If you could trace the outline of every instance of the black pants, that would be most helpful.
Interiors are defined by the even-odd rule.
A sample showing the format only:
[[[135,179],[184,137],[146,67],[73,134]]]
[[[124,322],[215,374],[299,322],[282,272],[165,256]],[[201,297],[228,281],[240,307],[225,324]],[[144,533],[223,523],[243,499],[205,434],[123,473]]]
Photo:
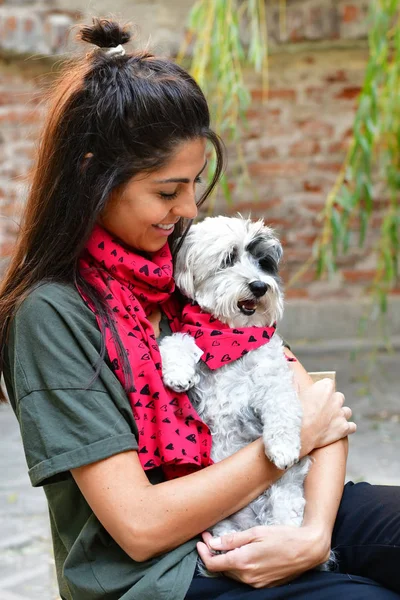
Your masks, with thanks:
[[[372,486],[366,483],[348,483],[345,487],[338,513],[333,534],[332,545],[336,552],[339,563],[339,572],[327,572],[309,571],[289,584],[274,588],[255,589],[225,577],[213,578],[206,578],[195,576],[185,600],[363,600],[391,600],[400,599],[400,487],[384,486]]]

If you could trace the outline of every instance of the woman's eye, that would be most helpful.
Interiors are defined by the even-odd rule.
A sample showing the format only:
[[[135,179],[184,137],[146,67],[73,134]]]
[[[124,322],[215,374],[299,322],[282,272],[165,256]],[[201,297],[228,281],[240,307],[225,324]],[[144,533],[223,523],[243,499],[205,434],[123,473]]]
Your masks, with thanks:
[[[177,197],[177,191],[173,192],[174,193],[169,194],[162,192],[159,193],[160,197],[166,199],[173,199]]]
[[[172,193],[159,192],[160,197],[164,199],[174,199],[176,198],[178,194],[178,190],[174,190],[176,191]],[[194,179],[195,184],[202,183],[203,179],[199,176]]]

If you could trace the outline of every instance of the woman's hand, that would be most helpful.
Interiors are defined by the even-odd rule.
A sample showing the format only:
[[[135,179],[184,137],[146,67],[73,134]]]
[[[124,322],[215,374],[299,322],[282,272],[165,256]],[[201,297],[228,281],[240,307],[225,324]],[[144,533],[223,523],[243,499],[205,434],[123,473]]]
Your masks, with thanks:
[[[258,526],[245,531],[227,535],[220,538],[213,538],[209,532],[202,533],[204,542],[197,543],[198,552],[206,567],[211,573],[221,573],[236,580],[257,588],[278,586],[290,581],[304,572],[317,566],[329,558],[330,546],[330,539],[324,534],[323,530],[308,526],[299,527],[289,526]],[[213,554],[210,548],[226,552],[223,554]],[[215,542],[220,539],[220,543]]]
[[[299,395],[303,408],[302,430],[301,437],[302,441],[301,452],[301,457],[309,454],[313,449],[322,447],[330,444],[350,435],[356,431],[356,424],[347,420],[352,417],[352,412],[349,407],[343,406],[344,402],[344,395],[339,392],[334,392],[333,382],[329,379],[322,379],[306,389],[301,391]]]

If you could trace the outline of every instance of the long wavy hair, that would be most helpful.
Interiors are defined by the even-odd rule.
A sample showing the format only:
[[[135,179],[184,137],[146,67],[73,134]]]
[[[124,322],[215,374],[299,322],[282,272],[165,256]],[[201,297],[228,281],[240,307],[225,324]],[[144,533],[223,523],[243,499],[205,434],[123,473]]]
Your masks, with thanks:
[[[40,142],[30,190],[14,254],[0,289],[0,375],[3,369],[4,351],[11,320],[19,306],[33,288],[44,282],[70,282],[81,288],[100,312],[103,322],[111,328],[125,368],[129,370],[125,353],[103,300],[79,275],[77,267],[78,259],[112,191],[139,173],[158,169],[167,163],[180,143],[200,137],[210,140],[216,152],[216,168],[211,182],[199,200],[198,206],[205,201],[217,183],[223,168],[223,147],[219,138],[210,128],[210,116],[206,100],[199,86],[187,72],[169,59],[155,56],[147,51],[108,53],[103,50],[125,44],[131,37],[129,31],[115,22],[104,19],[93,19],[93,25],[80,27],[79,38],[98,47],[87,54],[73,59],[66,64],[48,97],[49,107]],[[190,223],[180,221],[171,237],[171,248],[176,239],[184,235]],[[101,356],[105,354],[104,329]]]

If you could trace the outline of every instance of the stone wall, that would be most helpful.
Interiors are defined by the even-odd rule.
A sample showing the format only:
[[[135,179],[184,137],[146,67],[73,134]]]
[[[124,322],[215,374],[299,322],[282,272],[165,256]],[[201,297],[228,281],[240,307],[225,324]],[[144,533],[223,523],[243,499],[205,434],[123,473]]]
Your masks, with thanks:
[[[368,25],[366,21],[368,2],[364,0],[290,0],[285,21],[279,21],[278,3],[269,1],[268,21],[271,49],[269,102],[264,105],[259,82],[251,75],[252,98],[244,144],[245,156],[251,183],[242,186],[232,183],[235,206],[230,207],[220,198],[217,210],[221,212],[241,212],[263,217],[280,233],[285,249],[284,273],[286,281],[309,256],[321,226],[320,216],[325,199],[335,180],[351,138],[352,124],[368,55],[366,40]],[[0,256],[4,257],[11,249],[32,161],[44,106],[41,102],[43,91],[58,69],[59,58],[71,45],[71,25],[88,19],[88,12],[78,0],[0,1],[0,214]],[[158,1],[102,0],[90,4],[90,11],[105,15],[111,11],[124,20],[141,24],[138,36],[141,44],[149,41],[158,52],[174,54],[179,46],[188,12],[193,3],[183,0]],[[314,281],[313,269],[306,273],[287,293],[292,299],[313,300],[339,298],[361,298],[365,287],[371,280],[374,267],[373,245],[376,240],[385,201],[378,195],[376,199],[377,210],[364,250],[357,249],[357,230],[352,237],[351,252],[340,260],[341,269],[331,281]],[[230,171],[234,171],[234,151],[229,147]]]

